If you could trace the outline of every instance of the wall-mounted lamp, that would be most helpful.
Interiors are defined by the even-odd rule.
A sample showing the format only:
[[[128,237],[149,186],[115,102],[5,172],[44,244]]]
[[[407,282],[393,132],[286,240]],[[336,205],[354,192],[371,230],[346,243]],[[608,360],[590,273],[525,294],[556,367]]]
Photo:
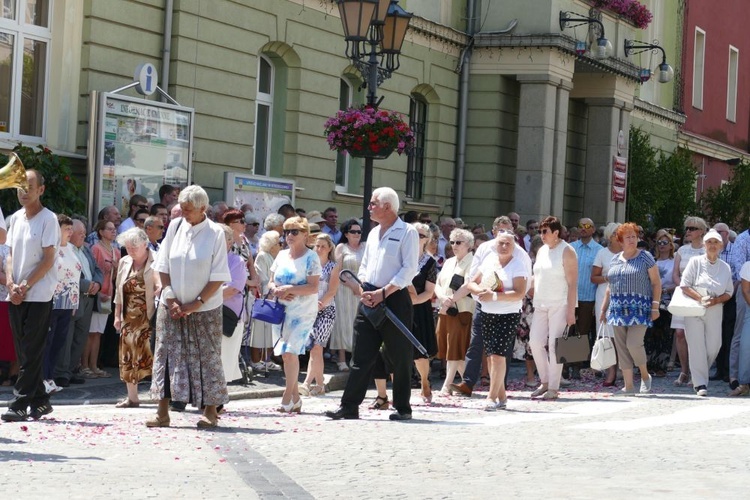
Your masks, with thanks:
[[[612,44],[606,39],[604,27],[601,21],[597,19],[583,16],[572,12],[560,11],[559,18],[560,29],[563,30],[567,27],[576,27],[585,24],[595,24],[599,26],[601,31],[601,36],[597,39],[595,48],[592,45],[591,53],[594,58],[600,60],[607,59],[612,54]],[[577,42],[576,47],[576,54],[582,55],[579,49],[581,43]]]
[[[662,61],[658,68],[658,81],[661,83],[667,83],[673,79],[674,75],[674,70],[666,61],[666,53],[662,47],[655,43],[651,43],[651,44],[633,40],[626,40],[624,42],[624,51],[626,58],[631,54],[638,54],[647,51],[661,51],[662,55]],[[644,83],[650,79],[651,73],[650,69],[645,69],[641,71],[641,81]]]

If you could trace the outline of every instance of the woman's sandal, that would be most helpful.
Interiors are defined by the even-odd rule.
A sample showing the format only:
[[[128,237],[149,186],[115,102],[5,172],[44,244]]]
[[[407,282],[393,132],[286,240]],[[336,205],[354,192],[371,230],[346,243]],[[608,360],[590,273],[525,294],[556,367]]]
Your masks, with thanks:
[[[204,414],[197,423],[197,428],[200,429],[216,428],[218,425],[218,420],[211,420],[207,417]]]
[[[119,402],[114,406],[117,408],[138,408],[140,404],[139,402],[134,402],[129,399],[130,398],[125,398],[125,399]]]
[[[675,387],[676,386],[684,386],[689,384],[690,380],[690,379],[689,375],[683,372],[681,372],[678,377],[674,382]]]
[[[170,423],[170,416],[161,417],[157,414],[154,418],[146,421],[145,424],[148,427],[169,427]]]
[[[374,410],[387,410],[390,408],[390,404],[388,398],[386,397],[377,396],[375,400],[368,408]]]

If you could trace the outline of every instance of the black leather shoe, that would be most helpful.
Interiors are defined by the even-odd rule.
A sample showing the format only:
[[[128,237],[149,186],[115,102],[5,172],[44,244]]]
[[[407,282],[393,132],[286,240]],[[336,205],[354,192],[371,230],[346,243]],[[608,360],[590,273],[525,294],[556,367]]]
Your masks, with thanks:
[[[54,379],[54,383],[58,386],[61,387],[66,388],[70,386],[70,382],[68,378],[58,377]]]
[[[404,421],[411,420],[412,418],[412,414],[410,413],[403,413],[396,411],[389,416],[389,419],[393,421]]]
[[[69,380],[70,384],[85,384],[86,380],[86,379],[82,377],[77,375],[73,375]]]
[[[325,416],[334,420],[345,419],[359,419],[358,409],[352,409],[341,406],[334,411],[326,411]]]

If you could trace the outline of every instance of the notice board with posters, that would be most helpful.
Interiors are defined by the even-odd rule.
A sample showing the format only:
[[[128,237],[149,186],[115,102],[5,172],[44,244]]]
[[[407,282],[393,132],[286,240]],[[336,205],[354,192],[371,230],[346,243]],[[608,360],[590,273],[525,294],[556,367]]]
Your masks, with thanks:
[[[192,176],[192,161],[194,109],[165,103],[111,93],[92,93],[92,103],[96,104],[91,116],[95,118],[96,130],[92,137],[95,142],[95,155],[93,172],[89,172],[90,187],[89,196],[90,217],[92,221],[100,209],[109,205],[117,206],[125,218],[127,214],[129,198],[136,194],[144,195],[151,203],[159,203],[158,191],[161,185],[170,184],[181,188],[188,185]]]
[[[251,206],[250,210],[262,222],[268,214],[276,213],[282,205],[287,204],[295,205],[295,181],[286,179],[256,176],[230,172],[226,172],[224,180],[224,198],[229,205],[240,208],[247,203]]]

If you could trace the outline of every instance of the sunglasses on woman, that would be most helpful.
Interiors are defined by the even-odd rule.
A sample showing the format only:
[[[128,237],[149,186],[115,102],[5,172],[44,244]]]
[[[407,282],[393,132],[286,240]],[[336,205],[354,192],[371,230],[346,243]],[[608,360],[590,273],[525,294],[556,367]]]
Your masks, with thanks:
[[[300,234],[301,230],[299,229],[294,229],[286,230],[287,229],[283,230],[284,235],[287,236],[291,234],[292,236],[296,236]]]
[[[349,229],[348,234],[362,234],[362,231],[360,230],[350,230]]]
[[[669,245],[669,242],[667,241],[661,240],[657,242],[658,247],[659,246],[665,246]]]
[[[455,245],[458,246],[466,242],[464,241],[449,241],[450,246],[451,245]]]
[[[699,228],[691,226],[689,227],[685,227],[685,231],[688,232],[698,231],[699,229]]]

